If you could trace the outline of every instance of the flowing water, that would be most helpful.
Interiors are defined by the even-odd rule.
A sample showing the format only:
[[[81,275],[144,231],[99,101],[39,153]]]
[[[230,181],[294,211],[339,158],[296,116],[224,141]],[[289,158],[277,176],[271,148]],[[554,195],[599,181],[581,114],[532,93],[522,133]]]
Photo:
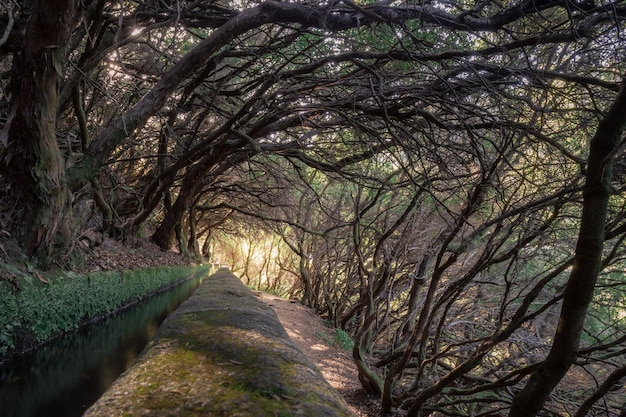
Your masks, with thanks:
[[[153,337],[162,321],[194,292],[205,275],[185,282],[165,292],[143,301],[133,307],[100,322],[63,336],[33,353],[0,367],[0,417],[70,417],[81,416],[88,407],[95,402],[122,372],[128,368],[149,340]]]

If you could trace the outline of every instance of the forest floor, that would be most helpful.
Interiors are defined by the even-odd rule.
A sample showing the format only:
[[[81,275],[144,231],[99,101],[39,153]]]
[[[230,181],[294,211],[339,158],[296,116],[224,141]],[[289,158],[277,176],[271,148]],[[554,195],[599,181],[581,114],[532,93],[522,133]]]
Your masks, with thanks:
[[[259,298],[273,309],[290,337],[303,353],[316,365],[330,385],[339,392],[355,415],[359,417],[380,417],[380,410],[379,403],[376,398],[368,397],[362,388],[358,378],[357,371],[353,361],[351,351],[343,349],[333,342],[333,330],[324,324],[324,320],[311,309],[296,301],[280,298],[273,295],[261,292],[255,292]]]
[[[281,298],[265,293],[254,293],[273,309],[290,337],[299,348],[320,370],[331,386],[337,390],[357,417],[377,417],[381,414],[378,399],[366,395],[359,382],[356,368],[352,359],[351,351],[343,349],[333,343],[333,329],[326,326],[324,320],[311,309],[295,301]],[[80,269],[84,272],[91,272],[99,270],[128,269],[156,266],[186,265],[190,262],[174,251],[164,251],[147,240],[137,242],[132,248],[111,239],[105,238],[102,244],[83,256],[84,263]]]

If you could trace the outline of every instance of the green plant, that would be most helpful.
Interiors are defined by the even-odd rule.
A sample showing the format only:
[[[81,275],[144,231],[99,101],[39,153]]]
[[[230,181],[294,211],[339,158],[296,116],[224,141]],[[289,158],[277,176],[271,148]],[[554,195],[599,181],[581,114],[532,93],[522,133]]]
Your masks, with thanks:
[[[354,343],[349,334],[343,330],[335,327],[334,334],[334,340],[337,346],[344,350],[350,350],[354,347]]]
[[[13,336],[17,327],[19,326],[19,321],[17,321],[17,314],[18,308],[15,297],[13,295],[13,288],[8,282],[0,282],[0,311],[3,311],[0,315],[0,355],[4,355],[11,349],[15,347]]]
[[[332,338],[324,332],[320,331],[316,331],[316,336],[323,340],[327,345],[332,346],[334,345],[334,342]]]
[[[59,334],[73,330],[92,318],[106,315],[125,305],[138,301],[163,288],[170,286],[191,275],[208,272],[208,266],[190,267],[159,267],[120,272],[114,271],[94,273],[84,276],[71,272],[66,272],[40,280],[20,271],[11,271],[14,275],[19,276],[19,288],[17,292],[8,282],[0,282],[0,357],[20,348],[44,341]]]
[[[318,331],[316,332],[316,336],[323,340],[326,344],[330,346],[337,347],[343,350],[352,350],[354,343],[350,337],[348,333],[341,329],[335,327],[332,337],[325,333],[326,332]]]

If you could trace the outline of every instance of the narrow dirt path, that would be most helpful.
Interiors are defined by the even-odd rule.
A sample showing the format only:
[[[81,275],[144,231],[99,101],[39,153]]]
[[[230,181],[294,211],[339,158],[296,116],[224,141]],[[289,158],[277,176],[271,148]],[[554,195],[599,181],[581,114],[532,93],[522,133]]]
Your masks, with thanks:
[[[357,372],[352,359],[351,352],[332,345],[333,330],[324,325],[323,320],[310,309],[297,302],[287,300],[262,292],[254,292],[258,297],[273,309],[290,337],[320,370],[330,385],[340,393],[357,417],[379,417],[378,403],[375,398],[368,397],[364,392],[358,380]]]

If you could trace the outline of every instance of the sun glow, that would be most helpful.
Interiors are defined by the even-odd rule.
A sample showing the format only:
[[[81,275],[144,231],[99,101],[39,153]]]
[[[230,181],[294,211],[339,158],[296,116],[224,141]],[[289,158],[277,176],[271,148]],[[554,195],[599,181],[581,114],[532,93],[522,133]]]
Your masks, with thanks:
[[[279,237],[259,230],[252,230],[238,236],[222,234],[212,237],[211,248],[211,262],[221,266],[226,265],[248,285],[259,290],[269,290],[280,293],[291,289],[296,279],[295,275],[290,271],[296,270],[294,266],[295,261],[293,253],[289,250]]]

